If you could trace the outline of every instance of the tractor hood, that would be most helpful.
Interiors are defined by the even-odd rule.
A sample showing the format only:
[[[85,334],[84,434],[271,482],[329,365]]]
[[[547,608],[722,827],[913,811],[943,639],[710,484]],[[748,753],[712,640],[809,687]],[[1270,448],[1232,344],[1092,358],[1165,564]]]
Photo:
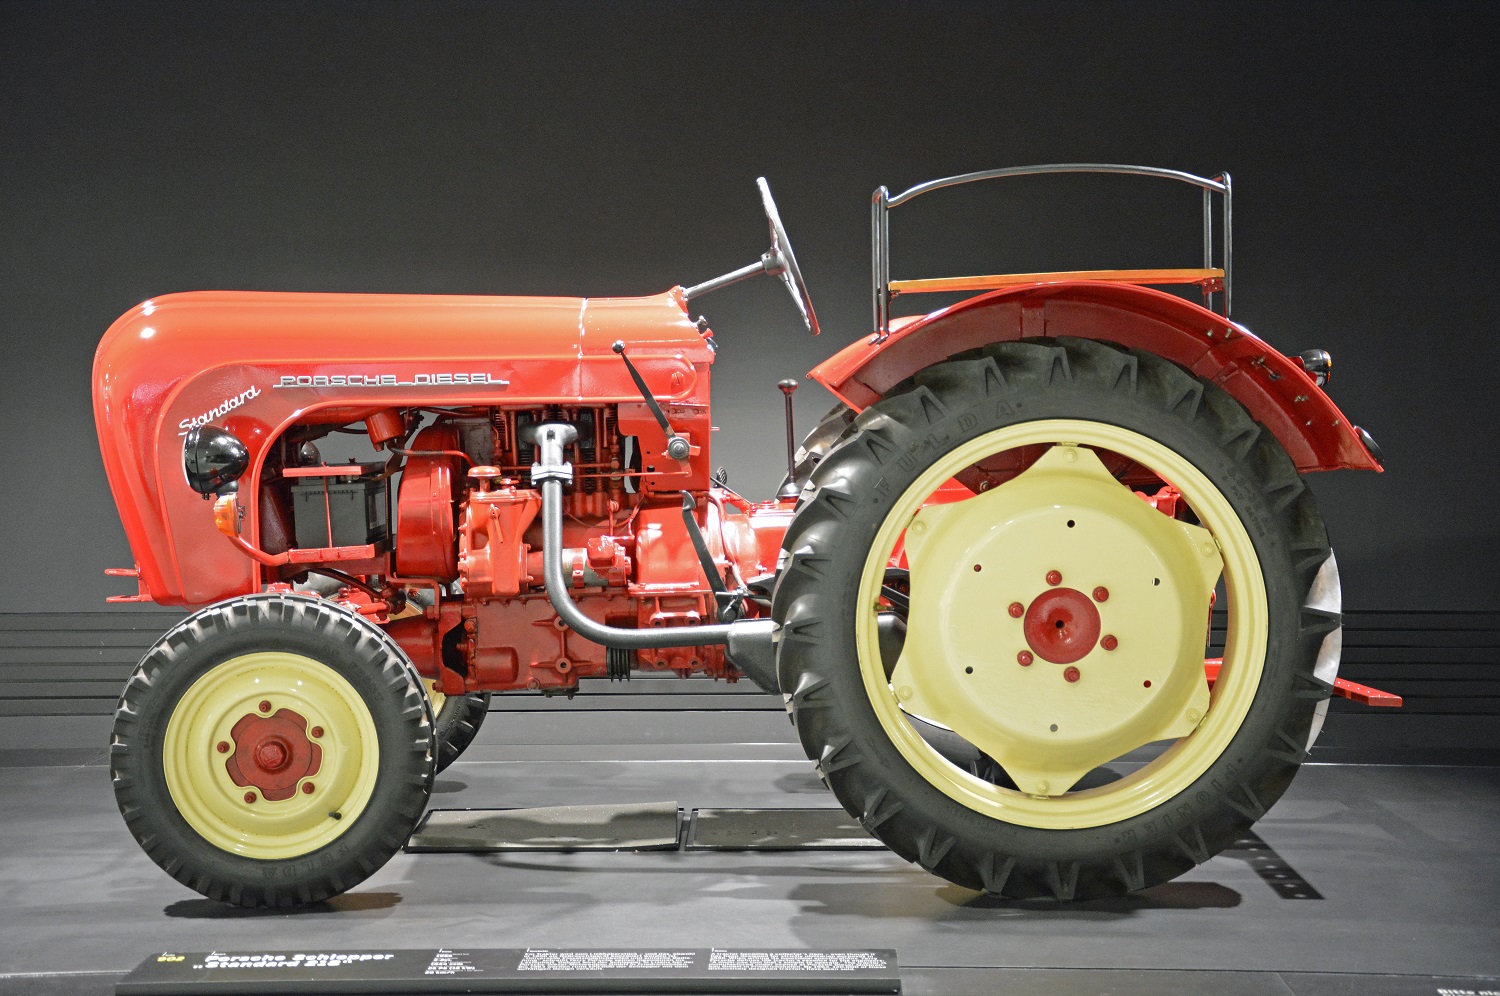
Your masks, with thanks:
[[[183,577],[203,577],[204,571],[179,572],[175,545],[192,536],[217,549],[226,546],[198,497],[187,486],[181,460],[181,439],[192,427],[211,422],[228,428],[250,448],[253,481],[268,443],[293,421],[350,422],[391,406],[516,406],[562,404],[586,399],[593,404],[638,401],[641,397],[611,345],[621,339],[658,400],[675,404],[706,405],[712,349],[688,317],[680,287],[662,294],[637,298],[586,298],[199,292],[170,295],[145,302],[119,318],[106,333],[96,353],[93,383],[95,416],[106,473],[141,572],[141,585],[161,604],[204,604],[214,592],[183,590]]]

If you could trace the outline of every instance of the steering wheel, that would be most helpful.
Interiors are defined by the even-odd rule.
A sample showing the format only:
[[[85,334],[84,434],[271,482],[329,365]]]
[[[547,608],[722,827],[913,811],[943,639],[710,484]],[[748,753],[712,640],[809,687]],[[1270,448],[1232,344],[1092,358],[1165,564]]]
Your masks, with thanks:
[[[811,334],[818,336],[820,329],[805,283],[767,182],[764,177],[759,177],[756,182],[762,197],[764,211],[768,219],[772,243],[770,248],[762,257],[762,267],[767,274],[778,276],[786,287]]]

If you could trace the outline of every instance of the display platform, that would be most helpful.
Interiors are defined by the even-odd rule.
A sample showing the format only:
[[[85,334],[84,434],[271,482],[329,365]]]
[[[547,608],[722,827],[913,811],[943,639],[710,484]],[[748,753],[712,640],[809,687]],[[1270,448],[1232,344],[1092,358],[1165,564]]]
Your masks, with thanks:
[[[846,818],[793,742],[784,715],[747,713],[646,712],[493,714],[473,747],[437,779],[430,809],[628,806],[659,799],[687,813],[697,835],[664,850],[401,854],[349,894],[301,911],[246,911],[208,901],[172,880],[143,855],[120,820],[110,789],[104,725],[85,764],[47,765],[51,751],[12,756],[22,763],[0,769],[0,883],[0,994],[104,996],[147,956],[162,952],[472,950],[499,948],[642,950],[896,950],[904,994],[1279,996],[1425,996],[1500,989],[1500,768],[1306,765],[1281,800],[1242,844],[1171,883],[1118,899],[1062,905],[1004,900],[949,885],[881,848],[761,850],[689,847],[710,840],[714,812],[740,812],[721,826],[762,831],[774,842],[776,810],[833,827]]]

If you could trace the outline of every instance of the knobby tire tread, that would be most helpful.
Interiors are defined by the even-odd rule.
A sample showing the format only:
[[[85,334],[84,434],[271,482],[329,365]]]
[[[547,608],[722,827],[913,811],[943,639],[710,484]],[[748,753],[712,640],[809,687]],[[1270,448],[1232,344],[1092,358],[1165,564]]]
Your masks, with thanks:
[[[398,646],[383,630],[333,602],[304,595],[278,593],[243,596],[212,605],[184,619],[161,637],[146,653],[125,686],[117,704],[110,748],[110,770],[117,803],[129,830],[149,857],[177,881],[214,900],[250,908],[285,908],[316,903],[348,890],[378,870],[405,842],[424,813],[434,773],[433,716],[418,676]],[[179,697],[205,672],[236,655],[270,648],[307,654],[309,639],[344,649],[359,665],[340,673],[365,694],[379,733],[381,721],[399,726],[400,736],[380,737],[380,770],[372,797],[347,831],[320,849],[293,858],[264,861],[226,853],[202,838],[178,813],[166,787],[160,752],[167,723]],[[385,716],[368,695],[387,696]]]
[[[1086,339],[1059,338],[1000,343],[954,357],[923,370],[861,413],[813,470],[783,543],[783,566],[772,604],[779,624],[778,671],[787,706],[805,751],[843,806],[898,855],[962,886],[1014,898],[1088,899],[1133,892],[1170,880],[1231,845],[1281,796],[1304,758],[1314,710],[1330,691],[1312,672],[1323,637],[1341,625],[1339,613],[1305,610],[1314,579],[1331,554],[1322,518],[1291,460],[1275,438],[1222,389],[1153,354]],[[1233,742],[1192,786],[1152,810],[1106,826],[1049,831],[1008,824],[964,807],[924,780],[891,743],[867,699],[854,646],[855,595],[865,556],[890,504],[934,459],[965,440],[1002,426],[1054,416],[1109,421],[1152,435],[1204,468],[1247,526],[1265,575],[1270,614],[1266,669],[1254,701]]]
[[[487,716],[491,699],[489,692],[447,696],[435,717],[434,733],[437,751],[436,772],[440,773],[455,761],[471,745]]]

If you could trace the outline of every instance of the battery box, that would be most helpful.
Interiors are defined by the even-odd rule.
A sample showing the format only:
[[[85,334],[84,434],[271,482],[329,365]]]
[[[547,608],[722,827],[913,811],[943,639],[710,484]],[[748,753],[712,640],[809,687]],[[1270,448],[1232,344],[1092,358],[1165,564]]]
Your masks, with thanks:
[[[381,475],[385,465],[379,463],[288,468],[284,473],[290,478],[296,546],[303,549],[359,546],[384,543],[389,537],[387,487],[388,479]]]

